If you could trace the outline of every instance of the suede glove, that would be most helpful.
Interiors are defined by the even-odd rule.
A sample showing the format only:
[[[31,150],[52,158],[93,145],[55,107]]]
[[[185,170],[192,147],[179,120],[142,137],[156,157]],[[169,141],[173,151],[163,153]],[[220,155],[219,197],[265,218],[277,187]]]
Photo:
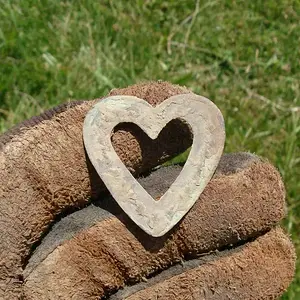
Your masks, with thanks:
[[[289,238],[277,224],[285,216],[285,190],[279,174],[272,165],[253,155],[246,153],[227,154],[223,156],[213,177],[196,203],[184,218],[171,231],[161,238],[152,238],[136,226],[118,206],[108,193],[85,154],[82,138],[82,128],[84,117],[97,100],[72,102],[48,111],[21,124],[0,137],[0,299],[275,299],[281,295],[292,280],[295,266],[295,251]],[[137,177],[141,174],[140,182],[154,198],[160,198],[181,171],[181,166],[154,168],[191,146],[192,136],[187,126],[179,121],[175,120],[169,123],[153,143],[138,127],[132,124],[121,124],[115,128],[112,140],[115,150],[129,170]],[[140,84],[123,89],[111,91],[110,95],[132,95],[144,99],[154,106],[173,95],[191,93],[187,89],[164,82]]]

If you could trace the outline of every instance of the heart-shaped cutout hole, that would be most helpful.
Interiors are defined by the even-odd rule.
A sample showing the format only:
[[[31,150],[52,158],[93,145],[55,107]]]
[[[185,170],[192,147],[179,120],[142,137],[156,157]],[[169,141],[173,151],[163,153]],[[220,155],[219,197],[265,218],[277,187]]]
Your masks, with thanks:
[[[156,181],[151,184],[150,179],[144,180],[142,179],[151,175],[152,170],[162,166],[166,161],[170,161],[171,158],[178,163],[180,158],[174,158],[174,154],[181,154],[182,157],[180,161],[182,166],[185,164],[185,161],[188,156],[190,148],[192,144],[193,137],[190,126],[178,119],[174,119],[167,124],[161,131],[156,139],[152,140],[140,127],[133,123],[119,123],[113,130],[111,137],[111,142],[115,151],[123,163],[131,173],[134,176],[139,173],[139,181],[143,188],[152,196],[154,200],[159,200],[164,193],[168,190],[171,185],[175,180],[177,176],[174,179],[174,174],[172,174],[172,178],[168,178],[160,183]],[[127,167],[134,165],[135,168]],[[133,155],[129,155],[129,153],[133,153]],[[178,168],[178,176],[180,172]]]

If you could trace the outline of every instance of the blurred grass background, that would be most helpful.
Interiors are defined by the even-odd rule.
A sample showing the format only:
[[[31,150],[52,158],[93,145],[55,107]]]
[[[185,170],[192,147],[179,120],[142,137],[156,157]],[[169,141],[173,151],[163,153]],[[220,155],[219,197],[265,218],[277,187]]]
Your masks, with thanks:
[[[75,99],[90,99],[100,97],[113,88],[126,86],[141,81],[159,79],[186,86],[195,92],[211,99],[217,104],[224,114],[227,136],[226,151],[250,151],[267,158],[281,171],[287,190],[288,216],[284,223],[294,242],[300,257],[300,149],[300,1],[285,0],[223,1],[172,1],[150,0],[120,1],[64,1],[0,0],[0,133],[19,122],[63,102]],[[298,261],[295,280],[282,299],[300,299],[300,262]]]

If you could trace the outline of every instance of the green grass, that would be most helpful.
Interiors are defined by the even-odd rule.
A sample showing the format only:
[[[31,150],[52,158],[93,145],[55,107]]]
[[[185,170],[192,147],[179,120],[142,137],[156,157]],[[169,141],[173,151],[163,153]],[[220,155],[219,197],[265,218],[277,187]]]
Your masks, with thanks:
[[[0,0],[0,133],[27,118],[57,104],[74,99],[89,99],[99,97],[116,87],[123,87],[140,81],[160,79],[187,86],[194,91],[213,100],[223,112],[227,130],[226,151],[250,151],[267,158],[281,171],[287,190],[288,218],[283,222],[294,241],[300,257],[300,147],[300,1],[285,0],[237,1],[163,1],[159,0],[113,1],[25,1]],[[283,299],[300,299],[300,262],[298,262],[296,277]]]

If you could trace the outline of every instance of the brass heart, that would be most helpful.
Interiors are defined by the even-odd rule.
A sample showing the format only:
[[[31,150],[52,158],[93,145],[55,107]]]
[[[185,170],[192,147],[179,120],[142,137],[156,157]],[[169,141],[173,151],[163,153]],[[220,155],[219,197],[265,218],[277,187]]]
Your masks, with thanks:
[[[88,156],[99,175],[110,192],[119,205],[134,222],[147,233],[155,237],[162,236],[181,220],[197,200],[214,173],[222,154],[225,140],[225,132],[223,116],[215,104],[203,97],[193,94],[184,94],[171,97],[154,108],[144,100],[131,96],[113,96],[99,101],[87,114],[84,122],[83,133],[84,142]],[[130,173],[117,155],[111,143],[111,137],[114,127],[120,123],[127,122],[136,123],[150,138],[155,139],[163,128],[173,119],[180,119],[189,124],[193,134],[193,144],[187,161],[179,176],[159,201],[155,201]]]

